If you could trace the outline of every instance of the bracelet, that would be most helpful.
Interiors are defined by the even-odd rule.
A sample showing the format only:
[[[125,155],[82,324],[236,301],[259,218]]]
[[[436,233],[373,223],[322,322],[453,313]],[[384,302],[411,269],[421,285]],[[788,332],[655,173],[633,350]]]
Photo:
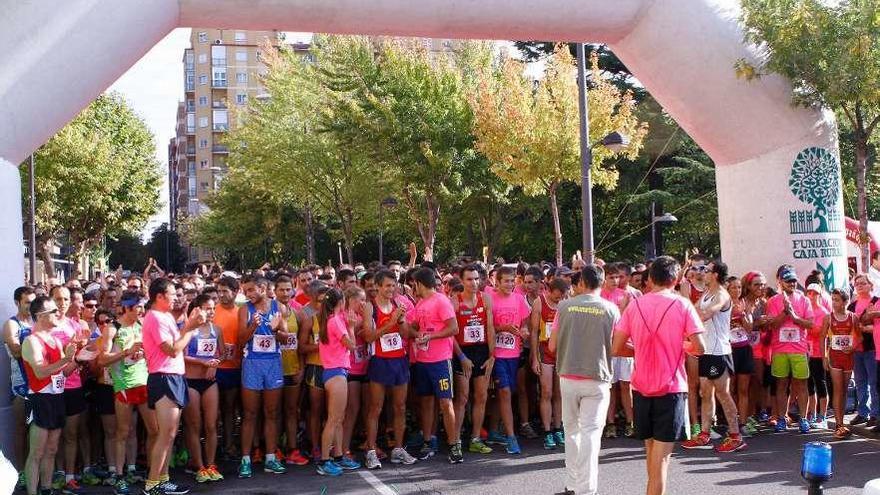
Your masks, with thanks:
[[[468,358],[466,356],[463,352],[460,352],[457,356],[457,357],[460,362]]]

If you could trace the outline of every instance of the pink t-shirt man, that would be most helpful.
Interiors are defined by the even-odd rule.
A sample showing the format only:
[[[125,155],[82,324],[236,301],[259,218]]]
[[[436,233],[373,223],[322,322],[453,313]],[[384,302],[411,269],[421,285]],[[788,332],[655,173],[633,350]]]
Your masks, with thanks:
[[[407,314],[407,321],[412,324],[416,324],[420,332],[429,334],[442,331],[449,319],[455,319],[455,313],[449,298],[436,291],[432,296],[418,301],[413,310]],[[432,339],[424,344],[413,343],[413,351],[415,362],[432,363],[451,359],[453,350],[453,337],[444,337],[446,338]]]
[[[319,353],[324,369],[342,368],[347,369],[351,369],[351,353],[347,347],[343,344],[342,339],[348,335],[346,318],[344,312],[338,312],[328,320],[327,329],[328,343],[319,342]]]
[[[522,339],[519,335],[499,331],[500,325],[511,325],[519,330],[529,318],[531,309],[523,296],[514,292],[507,296],[503,295],[500,291],[496,291],[490,295],[492,306],[493,323],[496,333],[496,340],[493,354],[495,358],[519,358],[522,346]]]
[[[145,315],[142,329],[143,339],[143,347],[149,373],[177,374],[181,375],[185,374],[185,366],[184,353],[180,352],[175,356],[168,356],[161,348],[161,343],[166,342],[172,343],[180,338],[180,333],[174,318],[170,313],[151,310]]]
[[[619,310],[626,299],[628,295],[627,291],[623,289],[617,288],[610,289],[604,288],[601,291],[601,297],[606,300],[618,306]]]
[[[684,341],[691,335],[704,332],[701,320],[693,305],[686,299],[670,291],[663,291],[646,294],[629,304],[623,313],[615,331],[628,337],[633,343],[635,356],[631,382],[632,389],[647,397],[657,397],[673,393],[680,393],[688,391],[685,363]]]
[[[64,317],[59,323],[50,333],[60,341],[62,345],[62,349],[66,347],[71,341],[80,339],[83,331],[81,325],[78,321],[68,317]],[[66,377],[64,388],[66,390],[77,389],[82,387],[82,382],[80,370],[79,367]]]
[[[826,316],[831,312],[821,303],[820,299],[820,304],[813,308],[814,314],[812,321],[814,326],[810,329],[808,337],[809,357],[814,358],[824,358],[824,347],[823,345],[825,336],[821,331],[825,316]]]
[[[788,316],[778,327],[771,329],[771,349],[773,354],[780,353],[808,354],[807,330],[798,325]],[[812,321],[814,315],[811,303],[807,297],[799,291],[795,290],[788,298],[795,314],[800,318]],[[779,293],[768,300],[766,308],[766,314],[771,317],[775,317],[784,312],[784,293]]]

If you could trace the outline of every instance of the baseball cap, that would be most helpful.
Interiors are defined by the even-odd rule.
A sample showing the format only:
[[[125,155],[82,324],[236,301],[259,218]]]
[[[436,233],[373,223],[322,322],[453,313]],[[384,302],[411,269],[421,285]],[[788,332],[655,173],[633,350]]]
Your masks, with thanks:
[[[790,268],[785,268],[780,274],[779,278],[784,281],[797,281],[797,276],[794,270]]]
[[[808,292],[813,291],[820,294],[822,293],[822,287],[820,284],[816,283],[812,283],[807,286],[806,291]]]
[[[120,301],[120,305],[123,307],[133,307],[138,305],[142,303],[142,299],[138,297],[133,297],[135,298],[125,298]]]

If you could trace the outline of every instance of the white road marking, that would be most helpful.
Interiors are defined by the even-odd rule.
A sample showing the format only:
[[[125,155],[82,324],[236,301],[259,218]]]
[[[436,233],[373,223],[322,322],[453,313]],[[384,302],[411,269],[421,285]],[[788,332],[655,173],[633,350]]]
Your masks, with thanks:
[[[396,491],[386,485],[377,477],[370,471],[365,469],[362,469],[357,471],[359,475],[373,487],[379,494],[384,495],[399,495]]]

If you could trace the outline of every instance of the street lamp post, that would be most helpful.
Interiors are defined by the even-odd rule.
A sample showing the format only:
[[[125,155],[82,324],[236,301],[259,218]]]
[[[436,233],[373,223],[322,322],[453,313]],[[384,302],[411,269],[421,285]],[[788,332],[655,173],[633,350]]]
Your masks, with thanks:
[[[662,255],[662,249],[658,247],[658,229],[657,224],[673,223],[678,221],[677,217],[676,217],[670,213],[665,213],[661,216],[656,215],[656,206],[655,202],[652,202],[651,207],[652,222],[651,223],[651,243],[652,259]]]
[[[576,45],[580,127],[581,173],[582,236],[582,254],[586,263],[590,264],[594,262],[595,255],[594,250],[592,208],[591,174],[592,152],[593,147],[600,144],[612,151],[619,151],[627,147],[629,143],[629,137],[619,132],[612,132],[596,143],[590,145],[589,138],[589,119],[585,63],[585,50],[583,42]]]
[[[386,207],[395,207],[398,203],[396,199],[392,197],[387,197],[380,202],[379,209],[379,221],[380,225],[379,236],[379,257],[378,255],[379,264],[382,265],[384,260],[383,259],[383,246],[384,224],[384,217],[383,212]]]

